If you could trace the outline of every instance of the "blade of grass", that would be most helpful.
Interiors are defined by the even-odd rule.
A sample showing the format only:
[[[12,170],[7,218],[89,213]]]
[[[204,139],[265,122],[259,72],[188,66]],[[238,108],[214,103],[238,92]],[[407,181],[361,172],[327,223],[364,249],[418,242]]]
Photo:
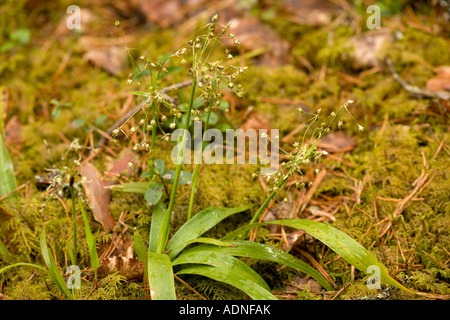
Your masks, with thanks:
[[[193,274],[205,276],[220,282],[223,282],[231,285],[241,290],[250,296],[253,300],[277,300],[275,296],[264,288],[260,286],[254,282],[242,276],[237,274],[233,274],[229,272],[225,269],[219,268],[213,266],[201,265],[192,265],[184,268],[177,272],[177,275],[186,274]]]
[[[148,251],[152,252],[156,252],[157,248],[159,235],[164,216],[166,209],[163,203],[162,202],[158,202],[153,208],[152,218],[151,222],[149,240]]]
[[[256,223],[239,228],[227,235],[221,240],[228,240],[233,239],[239,235],[253,228],[273,224],[277,224],[303,230],[319,240],[328,246],[345,260],[362,272],[366,272],[370,266],[377,266],[380,270],[381,280],[387,284],[393,285],[398,288],[412,293],[413,291],[405,287],[389,275],[388,269],[373,256],[368,250],[363,247],[356,241],[344,233],[326,224],[310,220],[302,219],[287,219],[260,223]]]
[[[50,272],[46,269],[43,267],[39,265],[28,263],[16,263],[7,266],[1,269],[0,270],[0,274],[11,268],[17,267],[20,266],[27,266],[36,268],[45,272],[50,276]]]
[[[220,208],[212,207],[201,211],[192,218],[182,225],[178,231],[176,232],[167,245],[166,249],[170,250],[169,255],[173,260],[187,244],[185,243],[197,238],[202,234],[213,227],[221,221],[229,216],[246,210],[247,208],[243,207],[231,208]]]
[[[15,190],[17,186],[14,174],[13,164],[4,140],[4,136],[3,111],[4,113],[3,99],[0,99],[0,178],[0,197],[8,194]],[[0,93],[4,92],[3,91],[3,87],[0,87]]]
[[[49,252],[47,245],[46,240],[45,230],[42,230],[40,237],[40,245],[42,254],[45,262],[47,266],[51,277],[60,291],[65,294],[68,299],[72,298],[73,296],[69,289],[60,272],[53,257]]]
[[[98,256],[96,244],[96,239],[93,235],[90,228],[89,223],[86,212],[82,203],[79,199],[79,203],[81,210],[84,223],[86,238],[89,250],[91,268],[95,270],[96,269],[100,266],[99,258]]]
[[[172,265],[189,264],[204,264],[221,268],[234,275],[237,274],[242,276],[250,280],[269,291],[271,290],[262,277],[255,271],[246,264],[238,259],[230,255],[224,254],[210,250],[206,246],[206,250],[187,251],[180,254],[172,263]]]
[[[7,263],[12,263],[13,259],[13,255],[11,253],[2,241],[0,239],[0,258],[1,258]]]
[[[174,276],[171,262],[168,256],[164,254],[156,253],[152,252],[148,252],[148,256],[147,265],[148,276],[150,287],[154,292],[153,300],[176,300],[175,288],[174,283]]]
[[[134,233],[133,237],[134,241],[134,248],[138,258],[143,262],[145,262],[147,257],[145,245],[141,236],[137,230]]]
[[[274,247],[265,244],[247,241],[229,241],[228,243],[234,246],[220,247],[209,245],[202,245],[187,250],[180,255],[184,255],[186,253],[199,251],[202,252],[207,250],[230,255],[247,257],[276,262],[298,270],[309,275],[319,282],[326,290],[330,291],[334,290],[328,281],[316,270],[302,261],[294,257],[288,253]]]
[[[115,185],[107,186],[104,188],[108,188],[125,192],[132,193],[145,194],[149,186],[149,182],[132,182],[128,183],[126,183],[119,185]]]

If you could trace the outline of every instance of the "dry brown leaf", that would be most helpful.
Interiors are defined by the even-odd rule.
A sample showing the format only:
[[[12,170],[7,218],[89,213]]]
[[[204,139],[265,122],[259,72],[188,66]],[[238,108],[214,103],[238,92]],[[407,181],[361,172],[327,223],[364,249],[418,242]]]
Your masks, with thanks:
[[[354,137],[350,136],[343,132],[333,132],[320,139],[318,143],[318,147],[326,151],[331,153],[340,152],[346,152],[350,151],[354,149],[357,143],[357,141]]]
[[[289,19],[295,23],[308,25],[317,27],[329,25],[331,22],[333,14],[336,13],[338,8],[330,3],[329,1],[323,0],[288,0],[282,2],[282,12],[289,15]]]
[[[96,66],[103,69],[112,75],[118,75],[122,74],[125,69],[126,58],[126,54],[123,48],[113,46],[113,47],[98,48],[92,49],[87,52],[83,55],[83,59],[92,63]]]
[[[7,145],[10,145],[16,147],[14,148],[20,147],[21,144],[23,140],[21,136],[22,126],[18,119],[19,118],[15,115],[6,123],[5,128],[5,141]]]
[[[288,42],[283,39],[272,29],[268,26],[264,24],[257,18],[239,18],[231,20],[230,33],[234,33],[234,38],[240,42],[240,51],[250,51],[264,48],[268,50],[260,56],[259,63],[274,67],[285,64],[288,54],[289,46]],[[234,43],[231,39],[224,39],[224,43],[228,48],[233,49],[236,47]]]
[[[109,208],[110,200],[111,190],[103,187],[105,186],[104,182],[96,168],[90,163],[86,163],[81,165],[79,170],[81,175],[86,178],[86,182],[82,183],[86,194],[90,202],[93,213],[95,219],[101,223],[106,230],[110,231],[114,229],[115,224],[114,220],[110,214],[110,206]]]
[[[433,92],[448,91],[450,91],[450,66],[442,66],[438,68],[437,69],[437,76],[429,79],[426,84],[426,89]]]
[[[140,1],[135,0],[134,3],[139,8],[146,18],[146,20],[163,28],[181,24],[185,20],[194,14],[200,9],[204,9],[203,1],[199,0],[138,0]]]
[[[286,291],[291,292],[295,292],[299,290],[307,290],[313,293],[320,293],[322,290],[322,286],[320,283],[313,279],[309,279],[298,277],[296,277],[290,284],[286,286]]]
[[[252,111],[246,118],[244,123],[242,124],[240,128],[245,131],[249,129],[259,130],[260,129],[265,129],[268,131],[267,134],[270,135],[270,131],[272,128],[272,126],[266,116],[262,114],[255,111]]]
[[[107,172],[104,174],[113,178],[119,176],[119,175],[124,173],[131,174],[133,171],[133,169],[128,167],[128,165],[132,160],[134,157],[134,155],[132,151],[128,149],[124,151],[123,155],[117,160],[113,163],[107,165]],[[112,185],[116,183],[114,180],[105,180],[103,185],[107,186]]]
[[[112,272],[117,272],[128,280],[142,280],[144,272],[144,263],[138,259],[134,258],[134,243],[131,237],[119,232],[113,236],[112,242],[119,243],[111,255],[102,259],[100,268],[97,270],[99,278],[103,277]]]
[[[381,54],[380,50],[386,43],[394,41],[394,36],[387,30],[370,30],[361,35],[351,38],[349,44],[353,49],[352,51],[344,56],[344,59],[349,58],[353,68],[355,69],[379,67],[382,65],[381,62],[384,58],[379,55]]]

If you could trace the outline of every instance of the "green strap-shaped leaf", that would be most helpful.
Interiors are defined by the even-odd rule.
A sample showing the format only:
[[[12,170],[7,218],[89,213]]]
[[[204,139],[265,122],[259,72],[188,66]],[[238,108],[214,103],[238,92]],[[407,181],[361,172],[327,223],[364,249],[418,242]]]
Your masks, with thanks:
[[[36,268],[45,272],[50,276],[50,272],[46,269],[43,267],[39,265],[28,263],[14,263],[16,264],[9,265],[1,269],[0,270],[0,274],[11,268],[17,267],[20,266],[27,266]]]
[[[334,290],[328,281],[316,270],[302,261],[294,257],[288,253],[274,247],[265,244],[247,241],[228,241],[228,243],[234,246],[220,247],[209,245],[203,245],[194,247],[183,252],[180,256],[190,252],[194,253],[198,251],[202,252],[207,250],[230,255],[247,257],[276,262],[298,270],[311,276],[321,284],[326,290],[330,291]]]
[[[243,207],[231,208],[217,208],[213,207],[201,211],[183,225],[174,235],[167,245],[166,249],[170,250],[169,255],[173,260],[185,246],[184,244],[198,237],[213,227],[221,221],[229,216],[239,212],[245,211],[247,208]]]
[[[156,252],[157,251],[157,247],[159,235],[161,227],[164,217],[166,209],[163,203],[162,202],[158,202],[153,208],[152,218],[151,223],[149,239],[149,244],[148,251],[152,252]]]
[[[15,180],[13,164],[11,159],[7,148],[4,141],[4,136],[3,117],[4,107],[0,96],[0,197],[9,193],[13,191],[16,187],[16,180]],[[0,95],[2,92],[4,88],[0,86]]]
[[[96,239],[93,235],[90,228],[89,223],[86,212],[82,203],[80,199],[79,203],[81,210],[84,223],[85,232],[87,244],[88,244],[90,259],[91,268],[96,269],[100,266],[99,258],[98,256],[96,244]]]
[[[220,282],[223,282],[231,285],[241,290],[250,296],[253,300],[278,300],[273,294],[251,280],[239,274],[234,274],[222,268],[218,268],[213,266],[203,265],[192,265],[184,268],[177,272],[177,274],[195,274],[205,276]]]
[[[126,183],[119,185],[113,185],[105,187],[108,188],[125,192],[142,194],[146,194],[145,193],[149,187],[149,183],[147,182],[129,182],[131,183]]]
[[[60,291],[65,294],[67,298],[72,298],[72,295],[57,266],[53,256],[49,253],[48,248],[46,242],[45,230],[42,230],[40,237],[40,241],[41,251],[45,262],[49,270],[50,275],[53,280]]]
[[[14,259],[12,254],[11,253],[1,240],[0,238],[0,258],[2,258],[4,262],[11,263]]]
[[[206,249],[206,250],[185,251],[178,256],[172,263],[172,265],[189,264],[187,263],[196,264],[204,264],[217,267],[227,271],[232,275],[238,274],[252,281],[270,292],[270,288],[261,276],[246,264],[240,260],[230,255],[221,253]],[[216,248],[215,246],[205,246],[206,248],[211,247]]]
[[[198,243],[211,244],[217,246],[224,246],[228,247],[230,246],[234,246],[233,244],[216,239],[212,238],[200,237],[201,238],[196,238],[189,241],[183,242],[180,246],[173,249],[173,252],[179,252],[181,251],[187,246],[194,243]],[[171,257],[170,252],[168,254],[170,258]]]
[[[145,262],[147,258],[147,255],[145,245],[141,236],[137,230],[134,233],[133,237],[134,241],[134,247],[137,257],[143,262]]]
[[[375,266],[379,268],[380,272],[381,280],[386,283],[406,291],[412,292],[413,291],[405,287],[389,275],[388,269],[381,263],[366,249],[353,239],[344,233],[326,224],[310,220],[302,219],[287,219],[253,224],[241,227],[226,236],[221,240],[234,239],[244,232],[256,227],[273,224],[277,224],[303,230],[305,231],[325,244],[338,254],[349,263],[361,271],[367,272],[368,268]]]
[[[174,283],[174,276],[170,259],[167,255],[152,252],[148,252],[148,261],[147,265],[148,269],[148,277],[151,290],[154,292],[153,300],[176,300],[175,288]]]

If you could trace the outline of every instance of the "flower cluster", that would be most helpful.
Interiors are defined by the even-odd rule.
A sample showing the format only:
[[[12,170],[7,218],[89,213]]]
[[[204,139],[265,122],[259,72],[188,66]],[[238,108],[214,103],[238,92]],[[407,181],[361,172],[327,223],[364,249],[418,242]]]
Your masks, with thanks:
[[[266,176],[267,181],[272,183],[268,190],[270,192],[277,192],[289,178],[294,177],[295,181],[292,185],[299,189],[305,188],[312,188],[313,182],[308,180],[304,175],[303,169],[311,164],[317,164],[320,158],[328,154],[328,152],[319,149],[317,145],[320,139],[331,132],[332,126],[341,115],[344,110],[351,116],[356,123],[359,131],[364,130],[363,126],[359,125],[348,109],[348,105],[354,102],[349,99],[337,112],[333,112],[326,118],[325,122],[321,122],[320,115],[321,109],[318,109],[316,113],[308,114],[312,116],[309,120],[306,126],[302,141],[293,143],[293,148],[291,152],[280,149],[286,155],[287,161],[281,163],[281,167],[278,171]],[[337,125],[339,129],[343,123],[340,119]],[[303,114],[307,114],[299,107],[298,111]],[[315,169],[314,172],[316,175],[320,173],[319,169]],[[312,131],[311,135],[307,141],[307,134]],[[271,139],[265,135],[269,142]],[[254,172],[253,177],[258,176]]]
[[[143,133],[144,138],[133,146],[133,150],[150,152],[155,148],[156,132],[162,140],[170,141],[170,132],[185,122],[186,112],[190,112],[190,119],[196,121],[203,119],[202,115],[221,106],[222,95],[219,90],[226,88],[232,91],[239,97],[243,97],[243,90],[241,85],[236,83],[236,79],[247,70],[246,66],[232,66],[233,56],[230,51],[222,42],[223,38],[232,39],[236,47],[240,47],[240,42],[229,32],[230,24],[222,25],[218,23],[218,18],[216,14],[209,23],[192,39],[170,56],[166,56],[157,62],[143,56],[136,59],[132,57],[128,49],[131,60],[136,68],[137,72],[129,75],[128,83],[145,87],[144,91],[133,91],[132,93],[144,98],[141,104],[144,115],[137,126],[129,129],[130,134],[135,134],[139,128]],[[160,88],[167,71],[166,64],[170,61],[178,61],[182,65],[186,65],[195,87],[191,92],[192,97],[195,93],[195,103],[187,111],[185,106],[178,104],[176,98],[170,96],[170,87]],[[121,133],[127,134],[122,126],[111,132],[114,139]],[[144,76],[146,69],[150,79],[150,84]],[[172,88],[181,88],[177,83]],[[116,23],[119,29],[121,23]],[[136,61],[141,63],[139,66]]]

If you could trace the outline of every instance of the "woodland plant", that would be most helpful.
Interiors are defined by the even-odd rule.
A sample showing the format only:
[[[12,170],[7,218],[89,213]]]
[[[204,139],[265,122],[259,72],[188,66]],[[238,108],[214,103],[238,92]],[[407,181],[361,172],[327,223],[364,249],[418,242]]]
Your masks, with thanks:
[[[226,59],[209,62],[215,50],[222,46],[222,38],[232,39],[238,48],[240,44],[229,31],[229,26],[219,25],[217,14],[204,29],[204,33],[198,35],[175,53],[172,57],[181,59],[181,64],[189,64],[189,73],[192,78],[189,102],[183,111],[181,106],[176,107],[172,99],[162,93],[159,85],[162,75],[168,70],[163,66],[169,57],[160,64],[148,62],[151,85],[147,86],[148,91],[133,92],[147,98],[148,107],[143,107],[145,118],[141,122],[143,130],[151,130],[151,143],[150,152],[155,149],[156,130],[162,123],[169,121],[171,130],[177,126],[176,119],[181,119],[184,133],[178,140],[181,146],[175,172],[165,172],[164,162],[159,159],[150,161],[151,169],[143,175],[150,178],[150,183],[131,183],[113,187],[128,192],[138,191],[143,194],[153,207],[149,240],[147,245],[138,232],[134,234],[136,255],[146,264],[146,278],[150,286],[152,299],[176,299],[174,277],[184,274],[202,275],[234,286],[244,291],[253,299],[276,299],[261,276],[236,257],[242,256],[278,262],[308,274],[319,282],[327,290],[333,289],[329,282],[317,271],[291,255],[270,245],[246,240],[247,233],[255,227],[276,224],[304,230],[324,243],[359,270],[367,272],[368,268],[376,266],[380,271],[381,281],[399,288],[410,291],[390,276],[386,267],[356,241],[340,231],[328,225],[310,220],[294,219],[257,223],[258,217],[290,177],[301,175],[295,186],[299,188],[311,186],[312,182],[306,181],[299,167],[315,163],[326,153],[317,149],[318,141],[331,131],[333,127],[342,125],[342,115],[344,110],[355,120],[347,108],[351,99],[323,121],[319,111],[309,119],[301,142],[294,144],[294,151],[290,153],[282,150],[288,157],[279,170],[266,177],[274,183],[270,194],[247,225],[237,229],[221,239],[202,237],[204,233],[229,216],[248,210],[248,208],[207,208],[192,216],[195,189],[200,165],[197,161],[192,175],[182,169],[186,149],[187,133],[191,124],[191,115],[198,122],[203,111],[204,126],[208,128],[211,110],[220,104],[221,95],[218,90],[223,87],[236,91],[238,96],[242,96],[242,88],[234,84],[234,79],[248,68],[226,64],[227,59],[234,59],[228,49],[224,50]],[[191,190],[187,220],[169,240],[170,223],[178,187],[180,183],[191,184]],[[172,185],[168,206],[161,201],[162,181],[169,178]],[[158,112],[161,107],[166,107],[174,117],[170,121]],[[168,133],[163,133],[163,138],[168,140]],[[143,74],[143,69],[137,68],[139,74]],[[151,68],[156,68],[156,78]],[[357,123],[359,131],[364,128]],[[203,151],[204,143],[202,138],[201,145]],[[148,144],[144,141],[140,146]]]
[[[176,299],[174,279],[183,274],[192,274],[204,276],[229,284],[243,291],[254,299],[276,299],[265,280],[238,257],[248,257],[276,262],[298,270],[314,278],[327,290],[333,290],[332,285],[315,269],[284,251],[270,245],[247,240],[247,233],[254,228],[273,224],[302,229],[328,246],[353,266],[366,273],[369,267],[379,267],[381,281],[404,290],[410,291],[390,276],[386,267],[356,241],[340,231],[326,224],[306,219],[290,219],[265,222],[258,222],[262,212],[289,179],[295,179],[294,187],[300,188],[311,187],[311,182],[304,177],[300,168],[315,164],[325,152],[318,150],[317,145],[320,139],[342,124],[344,110],[355,120],[347,108],[352,101],[348,101],[334,113],[324,119],[319,111],[309,116],[302,141],[295,143],[291,152],[284,151],[288,159],[277,171],[265,176],[272,183],[269,195],[247,224],[218,239],[201,236],[206,232],[231,215],[248,211],[247,207],[227,208],[213,207],[204,209],[194,215],[193,207],[200,165],[197,160],[192,173],[183,169],[183,159],[187,152],[188,132],[193,121],[202,121],[206,130],[210,124],[211,110],[223,108],[221,89],[233,90],[239,96],[243,95],[242,87],[235,81],[240,74],[246,71],[247,67],[231,65],[234,60],[232,54],[222,43],[223,39],[229,39],[239,48],[240,43],[229,31],[229,25],[220,25],[216,14],[199,34],[172,55],[166,55],[155,61],[142,56],[137,59],[132,55],[132,50],[126,48],[135,69],[127,81],[138,86],[144,86],[144,90],[131,92],[144,99],[139,110],[143,115],[137,126],[128,130],[132,134],[140,130],[144,138],[133,147],[134,151],[149,152],[149,170],[142,175],[148,182],[133,182],[111,187],[126,192],[142,193],[152,210],[149,238],[146,242],[136,229],[134,233],[134,244],[136,255],[145,265],[145,281],[149,283],[152,299]],[[190,85],[190,93],[186,103],[177,103],[162,86],[165,76],[181,70],[167,65],[172,60],[178,61],[188,69],[191,80],[183,83]],[[177,149],[176,170],[166,169],[165,161],[155,158],[158,137],[167,141],[171,139],[170,131],[176,128],[184,129],[183,134],[175,138],[181,148]],[[184,224],[170,237],[171,223],[178,187],[182,184],[191,185],[187,218]],[[42,253],[48,269],[33,264],[48,273],[62,293],[68,298],[78,298],[77,291],[70,291],[63,279],[53,257],[48,250],[43,232],[40,239]],[[83,206],[80,202],[91,261],[91,267],[94,271],[99,265],[96,249],[96,241],[90,230]],[[113,139],[120,134],[127,134],[122,125],[113,131]],[[168,194],[169,202],[164,204],[163,192]],[[0,272],[15,266],[28,264],[15,264],[3,268]],[[76,259],[76,241],[71,255]],[[205,146],[204,135],[201,140],[201,151]],[[224,54],[224,58],[217,58],[218,52]],[[74,218],[74,238],[77,238]],[[181,87],[173,84],[175,91]],[[120,22],[115,22],[120,31]],[[268,143],[272,139],[265,136]],[[73,201],[75,196],[71,188]]]

